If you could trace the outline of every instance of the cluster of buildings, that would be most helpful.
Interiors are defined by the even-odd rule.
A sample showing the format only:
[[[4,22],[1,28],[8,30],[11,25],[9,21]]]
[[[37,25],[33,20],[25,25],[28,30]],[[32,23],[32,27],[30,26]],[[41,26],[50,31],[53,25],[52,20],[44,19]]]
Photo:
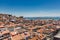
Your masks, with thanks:
[[[27,20],[24,18],[23,17],[23,16],[18,17],[10,15],[11,14],[0,14],[0,40],[54,40],[54,36],[57,34],[60,29],[60,20],[37,20],[39,19],[35,20]]]

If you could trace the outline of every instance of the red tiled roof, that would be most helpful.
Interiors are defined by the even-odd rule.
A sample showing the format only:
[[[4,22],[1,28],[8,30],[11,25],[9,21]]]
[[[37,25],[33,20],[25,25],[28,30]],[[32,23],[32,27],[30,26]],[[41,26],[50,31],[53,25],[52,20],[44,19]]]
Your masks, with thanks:
[[[5,34],[10,32],[7,30],[5,31],[3,31],[2,34]]]

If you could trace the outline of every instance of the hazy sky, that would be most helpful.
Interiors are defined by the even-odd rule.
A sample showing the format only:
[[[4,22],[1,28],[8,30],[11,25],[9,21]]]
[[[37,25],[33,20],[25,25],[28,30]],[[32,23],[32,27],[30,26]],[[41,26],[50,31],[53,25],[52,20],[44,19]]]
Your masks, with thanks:
[[[0,0],[0,13],[5,13],[14,15],[18,16],[31,17],[35,17],[38,16],[36,17],[43,16],[54,16],[52,17],[56,16],[60,16],[60,0]]]

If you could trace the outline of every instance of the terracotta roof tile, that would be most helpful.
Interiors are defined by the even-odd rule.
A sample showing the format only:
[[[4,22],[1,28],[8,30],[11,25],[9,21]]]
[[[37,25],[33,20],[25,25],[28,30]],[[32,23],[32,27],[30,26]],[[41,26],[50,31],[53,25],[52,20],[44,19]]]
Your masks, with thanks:
[[[7,30],[5,31],[3,31],[2,34],[5,34],[10,32]]]
[[[13,36],[17,34],[17,32],[13,31],[15,32],[11,32],[9,33]]]
[[[0,24],[0,28],[3,28],[5,26],[1,25]]]

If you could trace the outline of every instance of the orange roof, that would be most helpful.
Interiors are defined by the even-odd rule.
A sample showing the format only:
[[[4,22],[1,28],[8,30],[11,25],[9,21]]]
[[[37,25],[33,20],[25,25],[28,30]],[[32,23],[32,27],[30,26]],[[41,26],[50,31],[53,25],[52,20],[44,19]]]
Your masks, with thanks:
[[[42,33],[44,30],[43,29],[40,29],[36,31]]]
[[[57,29],[60,29],[60,26],[56,26]]]
[[[11,22],[10,23],[8,26],[8,27],[12,27],[13,25],[13,27],[17,25]]]
[[[10,33],[12,36],[18,34],[15,32],[10,32]]]
[[[43,38],[44,40],[45,36],[44,34],[40,34],[39,36],[42,40]]]
[[[16,34],[18,35],[12,36],[11,40],[17,40],[24,39],[19,35],[21,34]]]
[[[30,35],[27,31],[27,35],[30,36]]]
[[[8,38],[7,38],[3,40],[8,40]]]
[[[2,34],[1,31],[0,34]]]
[[[5,34],[10,32],[7,30],[5,31],[3,31],[2,34]]]
[[[25,38],[25,36],[23,32],[21,35],[22,38]]]
[[[56,31],[54,29],[50,29],[52,31]]]
[[[4,26],[2,25],[0,25],[0,28],[4,28]]]
[[[24,39],[19,35],[21,34],[16,35],[21,39]]]
[[[42,40],[43,40],[46,36],[42,34],[40,35]]]

